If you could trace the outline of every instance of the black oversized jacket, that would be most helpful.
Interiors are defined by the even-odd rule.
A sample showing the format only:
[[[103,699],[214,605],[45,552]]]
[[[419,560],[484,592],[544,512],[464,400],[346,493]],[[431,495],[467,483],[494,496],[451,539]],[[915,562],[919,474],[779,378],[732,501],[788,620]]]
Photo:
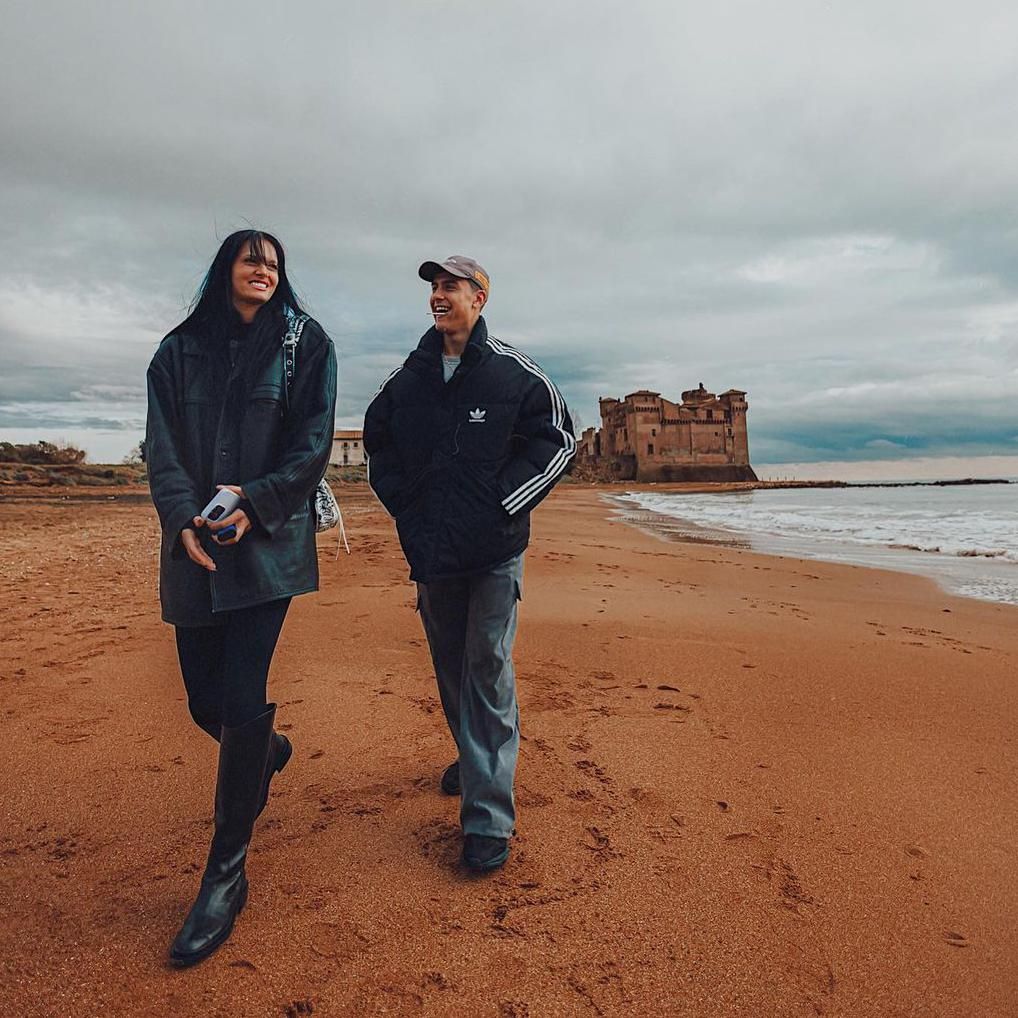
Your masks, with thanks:
[[[399,537],[411,570],[411,579],[422,581],[486,570],[525,550],[529,539],[529,513],[548,493],[569,465],[576,447],[572,423],[562,396],[546,374],[526,355],[489,335],[483,318],[479,319],[463,352],[460,365],[448,383],[442,381],[442,335],[432,327],[400,368],[387,379],[366,412],[364,438],[370,486],[396,522]]]
[[[309,501],[328,463],[334,431],[336,364],[333,343],[317,323],[309,319],[297,348],[295,374],[287,401],[279,349],[285,325],[280,315],[279,335],[265,338],[262,350],[248,348],[255,340],[248,340],[231,368],[225,344],[186,334],[172,334],[163,340],[148,369],[148,408],[146,454],[151,492],[161,522],[160,593],[164,621],[186,626],[217,624],[217,613],[318,589],[318,572],[313,515]],[[239,484],[254,527],[235,545],[219,547],[201,530],[203,547],[216,562],[217,570],[210,573],[188,559],[179,537],[216,491],[216,484]],[[243,366],[253,357],[263,366],[249,379]]]

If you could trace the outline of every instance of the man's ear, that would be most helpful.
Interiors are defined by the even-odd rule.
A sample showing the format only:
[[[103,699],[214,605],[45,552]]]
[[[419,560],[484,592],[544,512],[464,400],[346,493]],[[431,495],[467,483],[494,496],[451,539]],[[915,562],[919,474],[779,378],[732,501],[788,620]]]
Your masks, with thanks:
[[[478,296],[481,298],[480,303],[479,310],[483,310],[487,300],[487,294],[484,290],[477,288],[475,293],[475,297]]]

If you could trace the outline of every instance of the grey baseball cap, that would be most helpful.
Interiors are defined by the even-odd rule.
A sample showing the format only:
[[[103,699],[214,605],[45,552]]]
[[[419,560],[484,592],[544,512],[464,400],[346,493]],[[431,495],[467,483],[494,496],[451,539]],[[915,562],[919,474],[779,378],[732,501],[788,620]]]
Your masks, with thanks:
[[[477,284],[487,294],[490,290],[490,278],[487,272],[474,260],[468,257],[460,255],[453,255],[442,261],[425,261],[419,268],[418,273],[421,279],[431,282],[439,272],[444,271],[454,276],[470,280]]]

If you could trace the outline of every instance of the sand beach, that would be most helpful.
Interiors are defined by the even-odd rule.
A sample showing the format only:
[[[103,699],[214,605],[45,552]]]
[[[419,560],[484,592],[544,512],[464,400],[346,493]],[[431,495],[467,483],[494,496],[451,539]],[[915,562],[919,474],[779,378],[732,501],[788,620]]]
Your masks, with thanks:
[[[616,520],[596,488],[565,485],[535,514],[516,656],[524,738],[517,781],[519,825],[511,861],[500,873],[476,878],[460,868],[456,801],[440,794],[437,779],[452,753],[402,557],[389,520],[363,485],[340,489],[353,554],[334,558],[335,534],[320,536],[322,592],[294,601],[269,685],[295,753],[257,827],[248,864],[252,895],[230,942],[198,968],[179,972],[166,965],[166,949],[194,895],[210,836],[215,745],[189,722],[169,627],[160,622],[156,594],[157,520],[143,489],[55,494],[9,488],[0,500],[0,739],[0,1014],[24,1016],[444,1015],[520,1018],[582,1015],[1007,1017],[1018,1013],[1018,607],[953,597],[922,577],[662,539]]]

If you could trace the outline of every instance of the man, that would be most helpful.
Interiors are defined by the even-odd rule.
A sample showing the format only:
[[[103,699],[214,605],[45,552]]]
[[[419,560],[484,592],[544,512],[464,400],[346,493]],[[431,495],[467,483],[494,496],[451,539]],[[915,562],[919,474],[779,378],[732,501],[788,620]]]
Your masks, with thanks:
[[[435,322],[402,366],[386,380],[366,412],[364,438],[370,486],[396,522],[400,541],[418,588],[418,605],[429,644],[444,710],[459,756],[444,772],[440,786],[448,794],[462,794],[463,861],[478,872],[496,869],[506,862],[515,820],[513,785],[519,742],[519,719],[511,654],[521,590],[523,555],[529,539],[529,514],[567,469],[576,447],[570,415],[557,388],[529,357],[489,335],[482,313],[490,292],[489,275],[470,257],[452,256],[442,262],[424,262],[418,275],[431,284],[430,310]]]

